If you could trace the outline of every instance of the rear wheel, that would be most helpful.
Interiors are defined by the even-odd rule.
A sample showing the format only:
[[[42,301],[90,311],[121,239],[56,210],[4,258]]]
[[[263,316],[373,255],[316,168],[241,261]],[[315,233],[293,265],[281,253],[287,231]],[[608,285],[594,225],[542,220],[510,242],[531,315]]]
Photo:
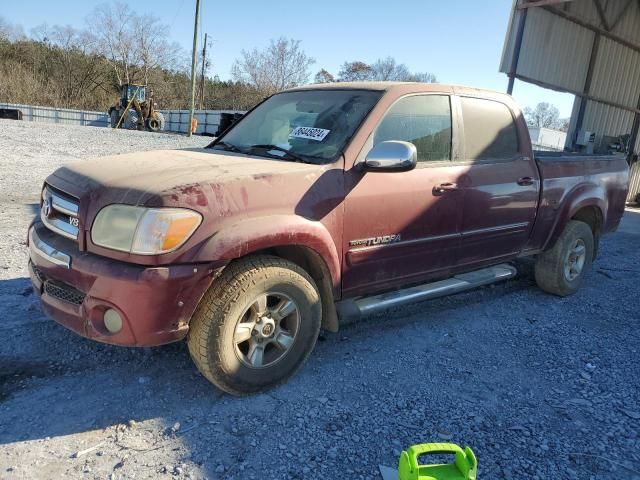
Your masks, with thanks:
[[[162,112],[154,112],[152,117],[147,120],[147,127],[150,131],[155,132],[164,131],[165,120]]]
[[[538,286],[544,291],[561,296],[571,295],[578,290],[585,274],[590,268],[594,254],[594,237],[591,228],[585,222],[570,220],[554,246],[554,247],[538,256],[535,266],[535,276]]]
[[[305,271],[293,263],[277,257],[267,256],[257,256],[243,259],[229,265],[204,296],[191,321],[188,339],[189,351],[197,367],[204,376],[221,389],[235,395],[249,394],[270,388],[287,380],[303,365],[315,345],[320,328],[322,314],[320,297],[314,282]]]

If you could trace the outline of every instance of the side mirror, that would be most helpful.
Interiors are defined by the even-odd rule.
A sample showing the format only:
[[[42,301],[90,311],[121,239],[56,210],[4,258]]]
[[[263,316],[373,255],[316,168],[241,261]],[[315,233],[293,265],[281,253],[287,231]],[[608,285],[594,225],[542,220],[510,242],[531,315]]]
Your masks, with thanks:
[[[371,171],[378,171],[399,172],[411,170],[416,166],[417,158],[417,151],[415,146],[411,143],[403,141],[385,141],[376,145],[370,150],[365,159],[364,166],[364,170]]]

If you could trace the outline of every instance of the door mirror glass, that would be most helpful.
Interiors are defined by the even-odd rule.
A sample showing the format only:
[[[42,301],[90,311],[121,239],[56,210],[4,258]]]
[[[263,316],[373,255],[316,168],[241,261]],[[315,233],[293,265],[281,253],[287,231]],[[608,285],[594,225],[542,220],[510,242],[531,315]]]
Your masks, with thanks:
[[[405,171],[413,169],[416,165],[417,159],[417,151],[415,146],[411,143],[403,141],[384,141],[374,146],[367,155],[364,164],[365,170],[374,171]]]

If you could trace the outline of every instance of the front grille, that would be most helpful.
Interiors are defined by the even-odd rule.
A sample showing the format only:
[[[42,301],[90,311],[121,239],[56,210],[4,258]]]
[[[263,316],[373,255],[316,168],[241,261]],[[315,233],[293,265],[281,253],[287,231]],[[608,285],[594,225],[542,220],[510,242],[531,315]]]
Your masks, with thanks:
[[[82,292],[71,286],[62,282],[54,281],[47,278],[42,271],[32,264],[30,264],[36,277],[43,283],[43,291],[47,294],[55,298],[76,305],[82,305],[86,295]]]
[[[48,229],[60,235],[73,240],[77,240],[79,232],[78,205],[77,200],[70,196],[59,192],[46,185],[42,192],[42,201],[40,215],[41,220]]]
[[[49,295],[60,300],[76,305],[81,305],[85,299],[85,294],[71,286],[63,283],[46,280],[44,284],[44,291]]]
[[[34,265],[30,261],[31,267],[35,275],[43,285],[46,280],[46,279],[43,273]]]

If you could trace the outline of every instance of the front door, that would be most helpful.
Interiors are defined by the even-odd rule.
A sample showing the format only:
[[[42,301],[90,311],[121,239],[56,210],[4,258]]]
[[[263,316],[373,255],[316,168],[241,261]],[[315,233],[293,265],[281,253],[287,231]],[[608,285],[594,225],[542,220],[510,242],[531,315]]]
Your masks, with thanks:
[[[457,130],[452,120],[450,96],[438,94],[407,95],[392,104],[370,137],[358,160],[362,161],[371,147],[383,141],[392,140],[408,141],[416,145],[418,156],[417,168],[406,172],[361,172],[354,168],[346,172],[345,185],[347,189],[344,223],[343,295],[347,297],[389,289],[402,285],[419,282],[430,277],[444,275],[455,266],[462,209],[462,191],[456,188],[460,176],[464,174],[466,166],[453,166],[452,144]]]
[[[539,175],[530,151],[529,140],[518,132],[512,110],[504,103],[490,99],[460,96],[459,101],[464,133],[461,149],[464,163],[468,165],[464,185],[464,204],[461,227],[461,246],[459,265],[461,269],[467,269],[484,264],[488,264],[517,255],[527,242],[535,218],[539,191]]]

